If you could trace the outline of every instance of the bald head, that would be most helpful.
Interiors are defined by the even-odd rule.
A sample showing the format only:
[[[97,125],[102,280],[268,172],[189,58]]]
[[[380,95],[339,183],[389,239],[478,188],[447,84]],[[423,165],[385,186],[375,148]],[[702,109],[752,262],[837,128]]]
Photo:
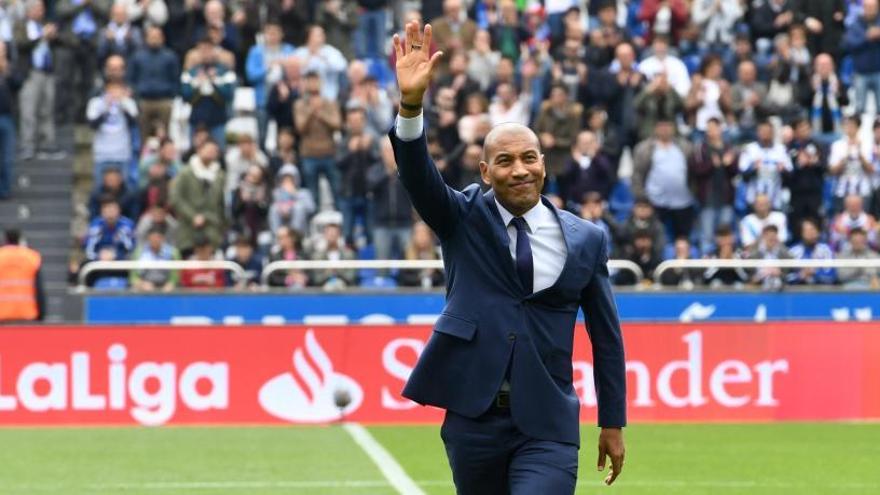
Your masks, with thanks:
[[[495,125],[484,139],[483,154],[483,160],[491,164],[499,144],[503,147],[503,145],[511,141],[531,141],[536,149],[540,152],[540,142],[533,130],[526,126],[518,123],[510,122]]]
[[[515,123],[505,123],[493,127],[484,140],[483,159],[480,164],[481,177],[484,183],[491,186],[499,203],[515,216],[520,216],[539,203],[546,173],[538,137],[529,127]]]

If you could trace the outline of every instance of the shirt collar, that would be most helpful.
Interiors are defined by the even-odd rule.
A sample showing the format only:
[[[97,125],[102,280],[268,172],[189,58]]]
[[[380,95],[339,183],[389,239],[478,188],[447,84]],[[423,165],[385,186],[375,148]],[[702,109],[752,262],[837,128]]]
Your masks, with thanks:
[[[549,224],[551,225],[556,222],[555,216],[551,210],[541,201],[540,201],[522,216],[528,226],[529,230],[533,233]],[[503,221],[505,228],[509,226],[511,221],[515,216],[499,203],[497,197],[494,200]]]

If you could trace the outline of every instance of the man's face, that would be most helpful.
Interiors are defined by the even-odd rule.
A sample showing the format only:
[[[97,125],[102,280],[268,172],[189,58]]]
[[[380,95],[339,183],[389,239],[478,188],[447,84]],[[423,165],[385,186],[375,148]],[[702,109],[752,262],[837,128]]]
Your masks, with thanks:
[[[481,176],[484,182],[492,187],[500,203],[513,213],[523,213],[538,203],[546,174],[543,156],[536,136],[526,128],[508,127],[497,131],[487,143],[485,150],[488,160],[480,163]]]
[[[320,78],[315,75],[311,75],[305,78],[305,89],[307,93],[314,95],[320,94]]]
[[[288,132],[283,132],[279,134],[278,141],[278,145],[281,150],[289,150],[293,149],[294,145],[294,137],[292,133]]]
[[[829,55],[825,54],[821,54],[816,57],[815,62],[816,73],[824,79],[826,79],[831,76],[834,71],[834,66],[833,59]]]
[[[125,60],[119,56],[110,56],[105,63],[105,76],[107,81],[118,82],[123,81],[125,76]]]
[[[352,134],[358,135],[363,133],[365,126],[365,121],[363,112],[357,111],[350,111],[346,116],[346,122],[348,130]]]
[[[762,239],[764,244],[767,249],[774,249],[779,245],[779,241],[778,234],[775,230],[771,229],[767,229],[762,232]]]
[[[326,41],[326,37],[323,28],[316,26],[309,31],[307,42],[309,47],[318,48],[324,45]]]
[[[617,60],[620,64],[622,68],[629,69],[632,65],[635,59],[635,55],[633,49],[630,45],[626,44],[622,44],[617,47],[615,54]]]
[[[851,138],[855,138],[857,136],[859,128],[859,124],[852,120],[846,118],[844,125],[844,131],[847,136]]]
[[[235,254],[237,259],[244,261],[250,260],[253,254],[253,249],[249,243],[238,243],[235,247]]]
[[[812,129],[810,123],[805,120],[798,124],[795,130],[796,136],[799,140],[806,140],[810,138],[812,134]]]
[[[641,253],[647,253],[651,251],[653,247],[653,242],[651,236],[639,236],[634,239],[634,245],[637,251]]]
[[[577,137],[576,146],[579,153],[591,157],[595,155],[598,149],[598,142],[594,133],[590,132],[581,132]]]
[[[508,83],[504,83],[499,85],[497,89],[497,95],[500,100],[506,104],[512,104],[515,100],[515,95],[513,89]]]
[[[715,237],[716,244],[720,252],[723,248],[728,249],[732,249],[734,245],[734,238],[732,234],[727,234],[723,235],[719,235]]]
[[[106,188],[112,190],[118,190],[122,183],[122,178],[120,173],[116,170],[110,170],[104,174],[103,179],[103,183]]]
[[[283,32],[280,26],[276,25],[268,25],[265,29],[265,41],[268,46],[276,46],[280,44],[282,40],[283,36]]]
[[[461,8],[461,4],[460,0],[444,0],[444,12],[449,19],[455,21],[459,19]]]
[[[207,165],[217,160],[218,154],[219,153],[217,145],[214,143],[205,143],[200,147],[198,151],[198,155],[203,164]]]
[[[707,137],[711,140],[717,140],[721,138],[722,134],[721,125],[717,122],[713,120],[707,123],[706,130]]]
[[[340,240],[341,232],[340,226],[331,224],[325,226],[323,233],[324,233],[324,237],[328,244],[335,245]]]
[[[659,58],[663,58],[667,55],[668,51],[668,45],[666,41],[657,37],[652,44],[652,49],[655,56]]]
[[[760,217],[766,217],[770,213],[771,209],[771,204],[769,198],[765,195],[760,195],[755,198],[754,207],[755,213]]]
[[[251,139],[243,139],[238,145],[240,151],[242,156],[247,157],[254,157],[256,150],[255,142]]]
[[[850,243],[853,250],[857,252],[864,252],[867,248],[867,236],[863,233],[858,233],[850,235]]]
[[[111,9],[111,17],[112,21],[119,25],[125,24],[128,20],[127,8],[124,4],[120,3],[114,3]]]
[[[201,41],[197,47],[199,61],[203,64],[210,64],[214,63],[215,55],[215,49],[214,45],[209,42],[205,41]]]
[[[194,250],[195,258],[199,260],[209,260],[213,258],[214,252],[214,248],[210,243],[205,245],[196,247]]]
[[[616,25],[617,12],[614,4],[607,4],[598,11],[598,17],[602,25],[607,27],[611,27]]]
[[[806,245],[813,246],[818,242],[819,236],[819,231],[813,223],[809,222],[803,222],[802,227],[801,236],[803,241]]]
[[[468,62],[467,57],[462,53],[458,53],[454,55],[450,61],[449,69],[452,74],[461,74],[465,73],[467,68]]]
[[[148,46],[152,48],[158,48],[164,45],[164,37],[163,33],[161,29],[154,27],[148,28],[146,40]]]
[[[29,10],[28,8],[27,14],[30,19],[37,21],[42,21],[45,15],[45,6],[43,2],[35,2]]]
[[[862,8],[864,17],[869,20],[872,20],[877,17],[878,13],[878,0],[863,0]]]
[[[653,208],[650,204],[644,203],[637,203],[634,207],[633,213],[636,218],[640,220],[646,220],[650,219],[653,214]]]
[[[481,157],[482,153],[479,145],[468,145],[462,155],[462,164],[465,169],[471,171],[476,171],[480,170]]]
[[[120,217],[120,208],[118,204],[114,202],[108,202],[101,206],[101,215],[104,220],[110,225],[115,225]]]
[[[771,125],[767,124],[761,124],[757,130],[758,139],[762,145],[767,146],[772,145],[773,137],[773,129]]]
[[[863,204],[862,197],[855,195],[850,195],[845,198],[844,203],[845,210],[853,217],[862,213]]]
[[[667,142],[671,140],[674,134],[674,127],[672,123],[668,121],[661,121],[657,123],[655,129],[657,139],[663,142]]]
[[[176,147],[174,143],[169,141],[160,148],[159,155],[160,160],[166,163],[172,161],[176,158],[177,154]]]
[[[738,77],[739,81],[743,84],[749,84],[753,83],[756,79],[756,68],[753,62],[748,61],[744,61],[739,65],[738,70]]]
[[[148,237],[148,243],[151,250],[155,252],[160,250],[164,242],[164,235],[159,232],[152,232]]]
[[[557,107],[562,107],[566,105],[568,101],[567,93],[560,87],[554,87],[551,91],[550,98],[550,103]]]

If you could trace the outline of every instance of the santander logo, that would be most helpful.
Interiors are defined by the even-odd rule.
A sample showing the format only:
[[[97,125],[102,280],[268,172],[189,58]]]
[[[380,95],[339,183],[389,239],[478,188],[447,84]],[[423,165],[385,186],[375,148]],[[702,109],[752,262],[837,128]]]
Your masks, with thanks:
[[[259,404],[268,413],[277,418],[292,422],[316,423],[336,420],[355,411],[361,406],[364,396],[361,386],[352,378],[334,371],[332,362],[317,340],[313,329],[308,329],[305,334],[304,347],[296,348],[292,355],[292,370],[273,377],[260,388],[258,395]],[[347,395],[349,400],[347,405],[337,408],[335,395]]]

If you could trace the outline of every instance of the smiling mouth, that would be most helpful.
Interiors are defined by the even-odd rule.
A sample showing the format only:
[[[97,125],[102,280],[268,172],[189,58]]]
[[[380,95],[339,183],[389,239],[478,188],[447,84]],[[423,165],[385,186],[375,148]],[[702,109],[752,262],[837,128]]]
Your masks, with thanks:
[[[534,181],[528,181],[524,182],[521,182],[513,184],[510,187],[513,189],[525,189],[534,184]]]

